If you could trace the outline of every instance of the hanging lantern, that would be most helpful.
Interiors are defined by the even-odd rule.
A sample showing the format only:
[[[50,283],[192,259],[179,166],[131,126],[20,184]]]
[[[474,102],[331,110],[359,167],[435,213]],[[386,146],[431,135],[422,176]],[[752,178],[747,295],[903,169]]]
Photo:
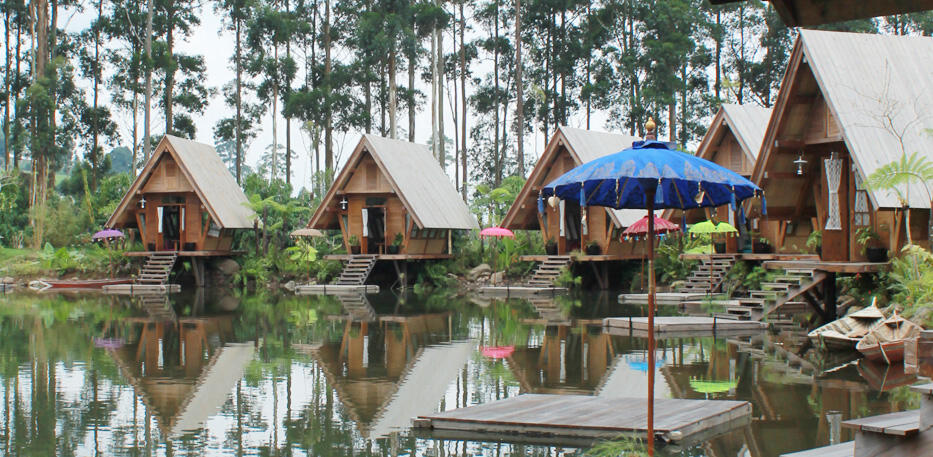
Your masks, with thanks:
[[[139,204],[141,209],[145,209],[146,201],[145,197],[143,195],[139,201]]]
[[[797,166],[796,171],[796,175],[799,176],[803,176],[804,174],[804,168],[808,162],[802,156],[802,152],[795,161],[794,159],[793,163]]]
[[[346,211],[348,208],[348,201],[345,195],[342,199],[339,203],[339,206],[342,211]]]
[[[550,196],[547,201],[549,206],[552,208],[556,208],[559,204],[559,198],[555,195]]]

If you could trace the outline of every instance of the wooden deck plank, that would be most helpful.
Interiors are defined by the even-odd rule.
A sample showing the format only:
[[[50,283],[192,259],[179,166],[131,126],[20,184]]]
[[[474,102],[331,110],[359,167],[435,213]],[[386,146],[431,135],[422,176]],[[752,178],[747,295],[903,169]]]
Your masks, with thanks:
[[[619,398],[610,399],[580,395],[527,394],[482,405],[452,410],[418,418],[415,422],[415,427],[482,433],[522,433],[571,437],[602,438],[611,438],[623,433],[645,433],[647,399]],[[658,436],[668,440],[679,441],[690,435],[735,422],[748,423],[752,409],[748,402],[732,401],[668,399],[660,399],[655,401],[655,429]]]
[[[781,457],[851,457],[854,455],[855,445],[854,441],[849,441],[843,443],[786,454],[782,454]]]
[[[874,433],[879,433],[887,435],[902,436],[912,435],[919,432],[919,424],[920,410],[911,410],[901,412],[879,415],[846,421],[842,423],[843,427],[851,429]]]
[[[867,262],[833,262],[817,260],[774,260],[770,261],[764,261],[763,266],[767,269],[781,269],[785,270],[802,269],[851,274],[876,272],[884,270],[888,268],[888,262],[875,263]]]
[[[661,333],[672,331],[732,330],[747,329],[758,330],[767,328],[767,324],[755,321],[742,321],[699,316],[659,316],[654,319],[654,332]],[[619,317],[617,318],[606,318],[603,323],[607,327],[615,327],[623,329],[641,330],[645,331],[649,330],[647,317]]]
[[[547,296],[567,293],[567,289],[559,287],[541,287],[519,286],[486,286],[480,288],[477,292],[481,295],[499,297],[512,297]]]
[[[378,293],[380,289],[378,285],[349,285],[327,284],[313,284],[311,285],[300,285],[295,287],[295,293],[299,295],[338,295],[347,294],[370,293]]]

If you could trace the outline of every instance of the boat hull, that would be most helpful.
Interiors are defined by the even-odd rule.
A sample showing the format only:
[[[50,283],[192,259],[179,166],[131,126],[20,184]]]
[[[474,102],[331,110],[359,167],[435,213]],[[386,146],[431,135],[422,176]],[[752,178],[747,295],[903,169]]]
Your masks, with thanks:
[[[892,364],[902,361],[904,357],[904,352],[905,342],[901,340],[863,347],[859,347],[858,350],[865,358],[871,361]]]

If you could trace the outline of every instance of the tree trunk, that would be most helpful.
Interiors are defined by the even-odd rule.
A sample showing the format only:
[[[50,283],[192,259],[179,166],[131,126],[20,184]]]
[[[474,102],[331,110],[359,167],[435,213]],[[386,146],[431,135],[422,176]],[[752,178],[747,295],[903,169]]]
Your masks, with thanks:
[[[388,87],[389,133],[389,137],[393,139],[397,139],[397,96],[396,73],[396,62],[395,49],[394,45],[390,49],[388,60]]]
[[[166,134],[174,134],[173,125],[174,82],[175,68],[174,55],[173,57],[174,34],[175,0],[170,0],[168,4],[166,12],[166,52],[167,56],[166,63],[168,65],[165,69],[165,87],[164,98],[165,130]]]
[[[278,76],[275,74],[275,81],[273,85],[272,104],[271,114],[272,118],[272,152],[271,175],[271,180],[275,181],[277,174],[278,142],[277,133],[277,106],[279,90],[278,81]],[[279,64],[278,53],[278,43],[276,42],[273,47],[275,64],[277,68]]]
[[[437,44],[437,34],[432,32],[431,39],[432,39],[431,52],[431,88],[432,92],[431,97],[432,134],[431,136],[432,146],[432,153],[436,160],[438,156],[438,141],[437,137],[438,132],[437,123],[437,67],[436,60],[437,56],[436,52]]]
[[[467,128],[467,111],[466,80],[467,75],[466,66],[466,57],[465,36],[464,32],[466,25],[463,2],[461,0],[459,7],[461,19],[460,36],[461,47],[460,58],[460,65],[461,69],[460,76],[461,91],[460,89],[461,103],[461,130],[463,134],[461,137],[461,150],[463,151],[461,155],[461,181],[462,185],[461,192],[463,200],[467,201],[467,191],[468,187],[467,180],[467,139],[468,135]]]
[[[441,29],[437,27],[436,32],[437,38],[437,55],[436,64],[438,68],[437,73],[438,129],[438,134],[436,140],[438,144],[438,160],[442,169],[446,170],[446,150],[445,139],[444,116],[444,90],[445,60],[443,50],[443,34]],[[443,0],[437,0],[437,6],[443,9]]]
[[[409,142],[415,142],[415,126],[416,104],[414,87],[415,85],[416,68],[417,60],[415,48],[413,45],[408,58],[408,120],[409,124],[408,133]]]
[[[332,91],[331,80],[331,45],[330,22],[331,11],[330,8],[330,0],[325,0],[324,46],[325,48],[325,60],[324,79],[328,97],[329,98]],[[332,115],[331,110],[327,109],[325,112],[325,172],[328,188],[332,180],[332,172],[334,165]],[[330,100],[328,100],[326,105],[330,106]]]
[[[150,129],[152,81],[152,64],[151,43],[153,24],[153,0],[147,0],[147,15],[145,45],[146,62],[145,95],[144,130],[143,148],[144,150],[144,161],[148,161],[151,153],[151,133]]]
[[[500,126],[499,107],[499,93],[500,89],[499,68],[499,50],[498,46],[499,40],[499,18],[500,0],[495,0],[494,21],[494,82],[494,143],[494,160],[495,166],[494,187],[499,187],[502,181],[502,165],[500,160],[499,133]]]
[[[516,96],[516,121],[517,127],[516,131],[517,151],[518,172],[521,177],[525,177],[524,154],[523,142],[524,134],[523,92],[522,65],[522,54],[521,19],[522,21],[521,8],[521,0],[515,0],[515,74]]]
[[[242,24],[239,1],[234,3],[235,54],[234,58],[235,60],[235,126],[234,130],[235,144],[235,170],[236,180],[238,184],[242,184],[242,134],[241,130],[242,124],[242,69],[241,65],[242,55],[241,38],[242,40],[241,28]]]
[[[672,94],[672,102],[668,105],[669,137],[669,141],[672,143],[676,143],[676,94]]]
[[[101,155],[99,148],[99,140],[100,120],[98,116],[99,89],[101,74],[100,49],[100,29],[103,16],[102,6],[104,0],[98,0],[97,11],[97,22],[94,26],[94,65],[92,69],[93,83],[93,94],[92,98],[93,116],[93,121],[91,159],[92,174],[89,187],[92,192],[97,189],[98,177],[100,173]]]
[[[5,48],[4,83],[4,117],[3,128],[4,150],[4,169],[8,171],[11,169],[10,154],[10,129],[9,124],[10,120],[11,86],[10,82],[11,78],[11,54],[10,39],[11,13],[10,8],[6,8],[4,12],[4,29],[5,37],[4,44]]]
[[[716,17],[716,25],[717,29],[715,43],[715,81],[714,83],[715,97],[717,101],[721,100],[721,54],[722,40],[721,17],[721,11],[717,6]]]

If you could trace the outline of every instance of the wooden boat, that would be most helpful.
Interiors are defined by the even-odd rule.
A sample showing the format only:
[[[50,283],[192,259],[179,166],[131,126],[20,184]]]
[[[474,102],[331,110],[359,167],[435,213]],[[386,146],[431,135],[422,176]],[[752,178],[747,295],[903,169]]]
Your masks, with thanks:
[[[45,279],[35,280],[29,283],[29,287],[34,290],[41,291],[52,289],[100,289],[107,285],[130,284],[133,280],[129,278],[116,278],[114,279],[93,279],[85,280],[75,279],[69,280]]]
[[[918,325],[900,316],[896,313],[876,326],[858,342],[856,349],[865,356],[868,360],[890,364],[902,361],[904,357],[905,340],[917,337],[923,329]]]
[[[875,305],[873,300],[872,305],[822,326],[810,332],[808,336],[812,343],[817,346],[822,346],[828,349],[849,350],[855,350],[857,343],[875,326],[879,324],[885,319],[884,315]]]

